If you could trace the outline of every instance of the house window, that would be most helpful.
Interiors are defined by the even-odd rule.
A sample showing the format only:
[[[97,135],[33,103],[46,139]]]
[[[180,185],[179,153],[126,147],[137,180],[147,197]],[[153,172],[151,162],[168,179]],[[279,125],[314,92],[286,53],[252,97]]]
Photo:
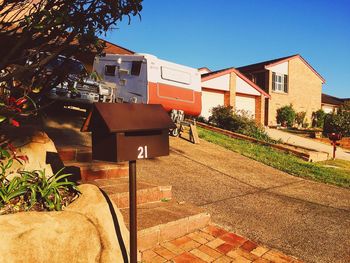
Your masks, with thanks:
[[[272,73],[272,90],[275,91],[279,92],[288,93],[288,76],[286,75],[273,72]]]

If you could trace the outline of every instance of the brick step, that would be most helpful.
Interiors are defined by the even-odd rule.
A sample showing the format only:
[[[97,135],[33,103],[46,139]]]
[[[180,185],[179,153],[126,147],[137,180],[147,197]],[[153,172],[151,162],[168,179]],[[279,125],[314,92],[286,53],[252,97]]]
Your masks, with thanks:
[[[112,163],[100,161],[84,162],[68,162],[64,162],[65,166],[71,166],[80,168],[80,174],[81,182],[87,182],[92,181],[98,179],[113,179],[128,176],[129,167],[127,162],[119,163]]]
[[[91,147],[83,146],[73,146],[65,147],[67,146],[63,146],[61,147],[57,147],[57,151],[60,157],[63,162],[91,162],[92,160],[92,151]]]
[[[99,187],[107,193],[109,197],[120,209],[129,207],[129,182],[128,177],[120,177],[122,178],[110,179],[96,179],[90,183],[94,184]],[[146,182],[138,181],[137,184],[137,205],[149,203],[164,201],[168,201],[172,198],[171,186],[160,186],[152,184]]]
[[[210,215],[199,208],[190,204],[186,203],[181,204],[173,200],[168,202],[152,203],[139,205],[137,209],[138,235],[138,250],[141,252],[151,248],[153,248],[161,243],[172,240],[185,235],[191,233],[208,225],[210,221]],[[129,208],[121,209],[126,225],[129,229]]]

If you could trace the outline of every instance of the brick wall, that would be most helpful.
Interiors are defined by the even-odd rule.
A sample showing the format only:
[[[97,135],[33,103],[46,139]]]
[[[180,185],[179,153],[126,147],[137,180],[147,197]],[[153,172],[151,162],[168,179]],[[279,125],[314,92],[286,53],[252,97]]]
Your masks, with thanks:
[[[235,104],[236,88],[236,81],[237,75],[233,72],[231,72],[230,75],[230,89],[229,93],[230,93],[229,105],[230,105],[234,108],[235,108]]]
[[[215,93],[219,93],[224,95],[224,105],[227,106],[232,106],[234,110],[236,106],[236,98],[237,94],[236,89],[236,80],[237,76],[235,72],[231,72],[230,74],[229,83],[229,91],[218,90],[204,87],[202,87],[202,91],[206,91]],[[259,123],[264,124],[265,110],[265,98],[263,95],[259,96],[256,96],[244,94],[239,94],[239,96],[247,97],[255,99],[255,119],[257,123]]]
[[[298,112],[305,111],[306,113],[306,122],[310,124],[312,112],[316,111],[321,108],[322,81],[300,58],[294,58],[289,60],[288,77],[288,93],[280,93],[272,91],[272,82],[269,80],[269,93],[271,97],[269,104],[269,116],[268,125],[276,125],[276,113],[277,109],[286,105],[293,104],[294,109]],[[272,72],[269,70],[269,79],[272,80]]]
[[[255,119],[256,123],[263,124],[264,124],[265,120],[265,115],[264,110],[265,112],[265,98],[262,94],[260,97],[255,97]]]

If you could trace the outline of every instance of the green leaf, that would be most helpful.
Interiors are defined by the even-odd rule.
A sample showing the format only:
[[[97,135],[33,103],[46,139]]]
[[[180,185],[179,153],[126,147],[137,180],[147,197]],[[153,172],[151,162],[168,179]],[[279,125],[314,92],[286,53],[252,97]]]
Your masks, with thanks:
[[[10,154],[7,150],[3,149],[0,148],[0,153],[2,157],[9,158],[10,156]]]
[[[9,169],[12,165],[13,163],[13,159],[9,159],[8,163],[6,164],[5,169]]]
[[[51,210],[49,211],[54,210],[55,206],[54,202],[50,201],[52,200],[47,199],[47,204],[49,210]]]
[[[0,116],[0,123],[6,120],[7,118],[8,117],[2,116]]]
[[[32,207],[36,202],[37,201],[36,194],[36,189],[35,185],[32,185],[30,188],[31,192],[30,203]]]
[[[15,191],[8,195],[8,201],[9,201],[14,198],[23,194],[26,193],[26,189],[20,189],[16,191]]]
[[[37,25],[35,25],[34,28],[37,29],[42,29],[45,27],[43,25],[39,24]]]
[[[28,24],[29,24],[31,20],[29,16],[25,16],[25,20],[27,23]]]
[[[8,184],[8,188],[7,192],[9,193],[15,189],[19,184],[19,180],[18,177],[16,177],[11,180],[9,186]]]

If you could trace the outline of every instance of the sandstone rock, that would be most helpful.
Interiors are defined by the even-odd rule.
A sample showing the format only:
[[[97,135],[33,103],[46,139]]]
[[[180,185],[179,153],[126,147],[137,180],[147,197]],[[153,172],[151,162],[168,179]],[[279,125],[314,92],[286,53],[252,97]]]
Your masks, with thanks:
[[[120,245],[116,237],[114,225],[111,213],[107,203],[99,188],[94,185],[89,184],[79,185],[79,189],[83,194],[75,201],[67,207],[65,211],[70,211],[80,213],[90,219],[94,224],[98,230],[101,238],[101,242],[104,249],[101,253],[101,262],[123,262]],[[129,233],[124,222],[123,217],[118,208],[113,204],[114,209],[119,223],[120,231],[123,238],[126,250],[129,254]],[[115,260],[116,256],[119,261]]]
[[[0,262],[7,263],[38,262],[100,262],[100,256],[102,248],[98,231],[93,223],[87,218],[80,214],[72,212],[22,212],[22,213],[0,216],[0,231],[2,237],[0,243]]]
[[[55,212],[23,212],[15,214],[0,216],[0,231],[1,235],[0,244],[0,262],[5,263],[9,262],[13,263],[22,262],[34,263],[55,262],[60,263],[71,262],[95,262],[108,263],[123,262],[122,254],[115,233],[115,229],[109,209],[104,197],[96,186],[90,185],[82,185],[78,187],[83,194],[77,200],[67,207],[65,211]],[[122,235],[124,239],[126,249],[128,249],[128,232],[118,209],[115,207],[116,212]]]
[[[51,166],[48,164],[46,164],[46,152],[58,152],[52,140],[48,137],[46,133],[42,132],[37,132],[32,135],[23,139],[15,141],[14,144],[16,148],[17,155],[26,155],[28,158],[28,162],[23,162],[23,165],[17,162],[14,162],[10,170],[9,168],[9,173],[13,173],[15,174],[18,169],[29,171],[36,170],[45,170],[46,175],[50,176],[53,174]]]

